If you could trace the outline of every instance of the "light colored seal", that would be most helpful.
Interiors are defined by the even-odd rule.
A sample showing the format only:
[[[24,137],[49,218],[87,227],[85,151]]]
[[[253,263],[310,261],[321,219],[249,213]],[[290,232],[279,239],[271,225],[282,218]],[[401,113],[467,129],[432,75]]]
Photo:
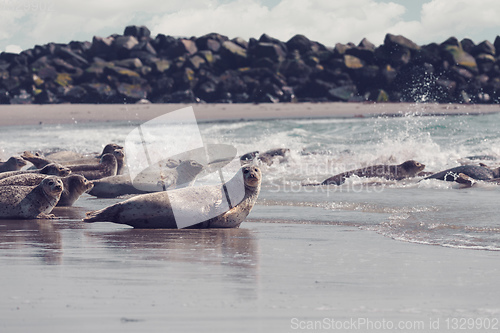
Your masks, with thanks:
[[[64,177],[60,177],[64,188],[57,206],[72,206],[75,201],[84,193],[93,188],[93,184],[81,175],[74,174]],[[0,179],[0,186],[10,186],[14,185],[21,186],[38,186],[47,176],[43,174],[29,173],[9,177],[4,179]]]
[[[24,219],[47,218],[52,218],[55,216],[49,214],[59,201],[63,188],[63,183],[58,177],[52,176],[48,176],[37,186],[4,186],[0,187],[0,218],[5,219]]]
[[[360,177],[368,177],[366,178],[375,177],[384,178],[390,180],[400,180],[413,177],[425,168],[425,165],[413,160],[409,160],[399,165],[376,165],[345,172],[331,177],[325,180],[320,184],[307,184],[310,185],[340,185],[344,183],[346,179],[354,175]]]
[[[8,160],[4,162],[0,162],[0,173],[4,172],[15,171],[21,170],[27,163],[21,157],[15,156],[11,156]]]
[[[162,171],[165,173],[171,171],[170,175],[164,175],[163,182],[158,184],[157,189],[148,191],[142,186],[133,185],[128,174],[124,175],[118,175],[95,180],[93,189],[88,193],[91,195],[103,198],[112,198],[124,195],[133,194],[142,194],[156,192],[165,189],[171,189],[178,188],[189,185],[193,182],[196,177],[202,170],[203,166],[195,161],[189,160],[170,164],[172,168]]]
[[[136,228],[177,228],[171,202],[182,203],[181,208],[199,215],[216,213],[217,217],[209,218],[191,227],[193,228],[237,228],[249,214],[255,203],[259,194],[262,175],[260,169],[256,166],[247,165],[242,167],[231,180],[226,183],[225,187],[229,188],[236,183],[244,182],[245,193],[243,199],[232,208],[224,211],[219,207],[222,201],[222,195],[221,185],[182,188],[170,191],[153,193],[140,195],[97,211],[88,212],[84,222],[106,221],[130,225]]]
[[[71,170],[68,168],[56,163],[52,163],[47,165],[40,169],[30,170],[23,170],[0,173],[0,179],[2,179],[21,174],[32,173],[42,174],[47,175],[52,175],[64,177],[70,174]]]
[[[73,173],[82,175],[89,180],[94,180],[116,175],[117,173],[118,164],[114,154],[108,153],[102,156],[98,164],[85,164],[69,165],[67,166]]]

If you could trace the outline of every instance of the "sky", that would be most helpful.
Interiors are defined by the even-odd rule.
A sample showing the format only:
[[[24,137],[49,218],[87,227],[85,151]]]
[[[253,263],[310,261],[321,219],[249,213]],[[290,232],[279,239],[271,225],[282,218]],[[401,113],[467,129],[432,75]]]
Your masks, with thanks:
[[[453,36],[459,39],[470,38],[477,43],[487,40],[493,43],[500,30],[500,1],[494,0],[284,0],[84,0],[0,0],[0,51],[17,52],[50,42],[65,43],[72,41],[92,41],[93,36],[105,37],[115,33],[122,34],[127,25],[146,25],[151,31],[153,37],[160,33],[167,35],[191,37],[216,32],[230,37],[259,38],[264,32],[285,42],[296,34],[302,34],[313,40],[332,47],[337,43],[359,43],[364,37],[377,46],[383,43],[384,37],[387,33],[402,35],[421,45],[433,42],[440,43]]]

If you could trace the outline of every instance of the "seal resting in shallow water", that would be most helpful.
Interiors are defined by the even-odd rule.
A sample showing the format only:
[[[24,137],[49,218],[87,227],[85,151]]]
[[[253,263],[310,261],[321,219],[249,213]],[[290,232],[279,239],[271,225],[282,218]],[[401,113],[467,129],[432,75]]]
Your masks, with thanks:
[[[257,151],[250,152],[241,156],[240,161],[244,164],[252,161],[256,159],[270,166],[275,160],[279,163],[285,162],[291,150],[287,148],[274,148],[276,149],[271,149],[265,152],[261,153]]]
[[[97,211],[89,212],[83,222],[95,222],[99,221],[126,224],[138,228],[178,228],[171,202],[177,203],[188,214],[196,216],[216,216],[203,220],[190,228],[237,228],[249,214],[259,195],[262,175],[260,169],[256,166],[247,165],[242,167],[231,180],[223,186],[219,185],[183,188],[170,191],[145,194],[140,195]],[[221,205],[225,189],[239,183],[243,183],[245,193],[241,201],[228,210],[223,210]]]
[[[4,186],[0,187],[0,218],[5,219],[24,219],[47,218],[52,218],[55,216],[49,214],[59,201],[63,188],[63,183],[58,177],[52,176],[47,176],[39,185],[34,187],[28,186]]]
[[[64,188],[57,206],[72,206],[75,201],[84,193],[93,188],[93,184],[81,175],[74,174],[64,177],[60,177]],[[9,177],[0,180],[0,186],[10,186],[14,185],[21,186],[38,186],[47,176],[43,174],[28,173]]]
[[[475,165],[464,165],[445,170],[434,174],[423,179],[436,179],[450,181],[455,181],[454,175],[461,173],[473,179],[478,180],[489,180],[500,177],[500,168],[492,169],[484,165],[477,166]]]
[[[22,158],[16,156],[12,156],[8,160],[4,162],[0,162],[0,173],[4,172],[13,171],[17,171],[19,170],[27,164]]]
[[[0,173],[0,179],[2,179],[17,175],[29,173],[43,174],[48,175],[62,176],[66,176],[70,174],[72,170],[56,163],[52,163],[47,165],[40,169],[30,170],[23,170],[6,172]]]
[[[413,160],[409,160],[399,165],[376,165],[345,172],[331,177],[325,180],[320,184],[310,184],[313,185],[340,185],[344,183],[347,178],[354,175],[360,177],[368,177],[366,178],[375,177],[384,178],[390,180],[400,180],[413,177],[426,167],[422,164]]]

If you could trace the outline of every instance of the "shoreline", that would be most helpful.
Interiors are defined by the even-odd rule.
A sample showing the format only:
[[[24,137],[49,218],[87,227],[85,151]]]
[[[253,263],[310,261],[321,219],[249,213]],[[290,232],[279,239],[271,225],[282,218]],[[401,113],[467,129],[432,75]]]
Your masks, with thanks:
[[[330,103],[303,103],[249,104],[110,104],[67,104],[45,105],[0,105],[0,126],[83,123],[122,121],[129,121],[144,122],[166,113],[190,106],[193,107],[197,120],[201,122],[223,121],[258,120],[268,120],[284,118],[306,119],[333,118],[357,118],[381,116],[402,116],[406,114],[417,114],[425,116],[442,115],[476,115],[496,113],[500,112],[500,105],[490,104],[474,104],[470,105],[456,104],[427,104],[405,103],[347,103],[334,102]]]

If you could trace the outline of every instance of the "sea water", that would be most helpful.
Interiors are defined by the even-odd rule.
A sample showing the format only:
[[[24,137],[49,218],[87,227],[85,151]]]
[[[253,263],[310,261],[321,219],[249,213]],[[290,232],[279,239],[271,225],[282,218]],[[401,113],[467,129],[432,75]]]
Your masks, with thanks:
[[[411,159],[427,165],[424,171],[435,172],[471,162],[464,157],[475,155],[487,155],[500,156],[500,114],[449,116],[422,116],[409,114],[399,117],[386,117],[310,119],[285,119],[198,123],[204,143],[222,143],[236,146],[239,155],[256,150],[261,152],[275,148],[289,148],[291,153],[285,160],[261,166],[263,173],[262,192],[247,221],[257,222],[327,224],[359,228],[401,241],[471,249],[500,250],[500,222],[498,203],[500,188],[495,184],[479,183],[471,188],[462,189],[457,183],[417,178],[401,181],[352,177],[343,186],[303,186],[309,183],[316,183],[338,173],[375,164],[398,164]],[[124,143],[126,136],[140,123],[130,122],[108,122],[104,123],[81,123],[50,125],[1,127],[0,132],[0,159],[4,160],[11,155],[21,153],[25,150],[47,152],[70,149],[85,154],[97,152],[108,142]],[[108,205],[110,201],[93,200],[90,208],[100,208]],[[493,167],[499,166],[499,161],[484,161]]]

